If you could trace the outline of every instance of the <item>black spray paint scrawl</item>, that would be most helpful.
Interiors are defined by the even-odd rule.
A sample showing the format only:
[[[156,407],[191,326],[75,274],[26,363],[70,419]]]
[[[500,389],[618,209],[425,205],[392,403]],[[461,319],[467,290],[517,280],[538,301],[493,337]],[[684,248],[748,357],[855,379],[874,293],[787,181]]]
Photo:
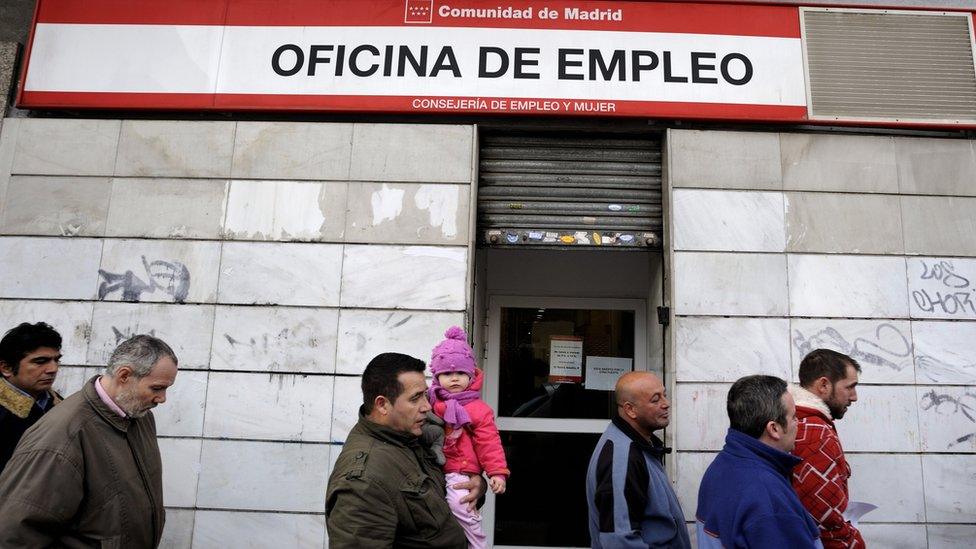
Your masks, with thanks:
[[[100,269],[98,274],[104,279],[98,289],[98,299],[104,299],[114,292],[121,291],[123,301],[138,302],[144,293],[152,294],[158,290],[163,293],[172,296],[175,303],[183,303],[187,298],[190,286],[190,273],[185,265],[176,261],[169,262],[158,260],[149,263],[143,255],[141,259],[145,269],[148,282],[142,280],[129,270],[122,274],[111,273]]]

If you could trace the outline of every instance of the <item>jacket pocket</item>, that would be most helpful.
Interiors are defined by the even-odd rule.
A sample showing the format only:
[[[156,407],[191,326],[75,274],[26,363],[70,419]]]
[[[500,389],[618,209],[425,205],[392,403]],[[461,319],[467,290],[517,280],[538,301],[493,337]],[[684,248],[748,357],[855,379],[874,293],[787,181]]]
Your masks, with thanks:
[[[440,493],[432,479],[425,475],[414,475],[404,479],[401,485],[400,490],[404,503],[414,522],[417,534],[421,537],[432,537],[438,535],[445,522],[452,517],[444,495]]]
[[[101,549],[122,549],[121,535],[117,536],[111,536],[113,537],[98,539],[99,543],[98,547]]]

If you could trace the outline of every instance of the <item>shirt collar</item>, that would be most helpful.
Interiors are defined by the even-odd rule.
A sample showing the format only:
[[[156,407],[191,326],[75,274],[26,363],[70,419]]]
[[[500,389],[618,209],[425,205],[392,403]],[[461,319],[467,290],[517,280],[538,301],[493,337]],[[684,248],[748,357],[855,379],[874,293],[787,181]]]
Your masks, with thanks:
[[[127,414],[123,411],[107,393],[101,383],[101,375],[95,381],[94,386],[97,393],[102,402],[121,418],[126,418]]]

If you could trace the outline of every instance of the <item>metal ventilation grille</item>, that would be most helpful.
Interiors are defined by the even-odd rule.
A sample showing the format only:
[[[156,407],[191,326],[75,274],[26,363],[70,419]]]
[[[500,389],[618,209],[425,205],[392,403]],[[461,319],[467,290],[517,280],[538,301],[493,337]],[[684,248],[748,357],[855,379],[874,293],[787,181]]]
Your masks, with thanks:
[[[804,8],[802,12],[810,91],[811,118],[876,119],[898,121],[938,121],[952,123],[976,121],[976,79],[968,14],[922,14]]]
[[[482,135],[478,200],[478,222],[486,244],[499,246],[532,245],[558,246],[659,247],[662,222],[661,195],[661,141],[659,137],[622,138],[618,136],[585,138],[548,134],[527,135]]]

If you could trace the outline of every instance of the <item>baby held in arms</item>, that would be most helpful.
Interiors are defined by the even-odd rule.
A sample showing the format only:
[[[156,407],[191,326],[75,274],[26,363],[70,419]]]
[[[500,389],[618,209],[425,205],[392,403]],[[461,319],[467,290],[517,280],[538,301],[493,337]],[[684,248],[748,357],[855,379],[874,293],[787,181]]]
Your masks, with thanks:
[[[492,410],[480,398],[480,391],[483,381],[483,372],[475,366],[474,356],[464,331],[456,326],[447,330],[444,340],[433,349],[430,365],[433,380],[428,393],[434,413],[445,422],[444,454],[445,462],[443,467],[447,483],[447,499],[453,513],[463,528],[471,548],[487,547],[486,537],[482,529],[480,515],[459,501],[468,491],[451,488],[453,484],[467,481],[470,475],[479,475],[483,472],[487,473],[491,490],[496,494],[504,493],[509,470]]]

